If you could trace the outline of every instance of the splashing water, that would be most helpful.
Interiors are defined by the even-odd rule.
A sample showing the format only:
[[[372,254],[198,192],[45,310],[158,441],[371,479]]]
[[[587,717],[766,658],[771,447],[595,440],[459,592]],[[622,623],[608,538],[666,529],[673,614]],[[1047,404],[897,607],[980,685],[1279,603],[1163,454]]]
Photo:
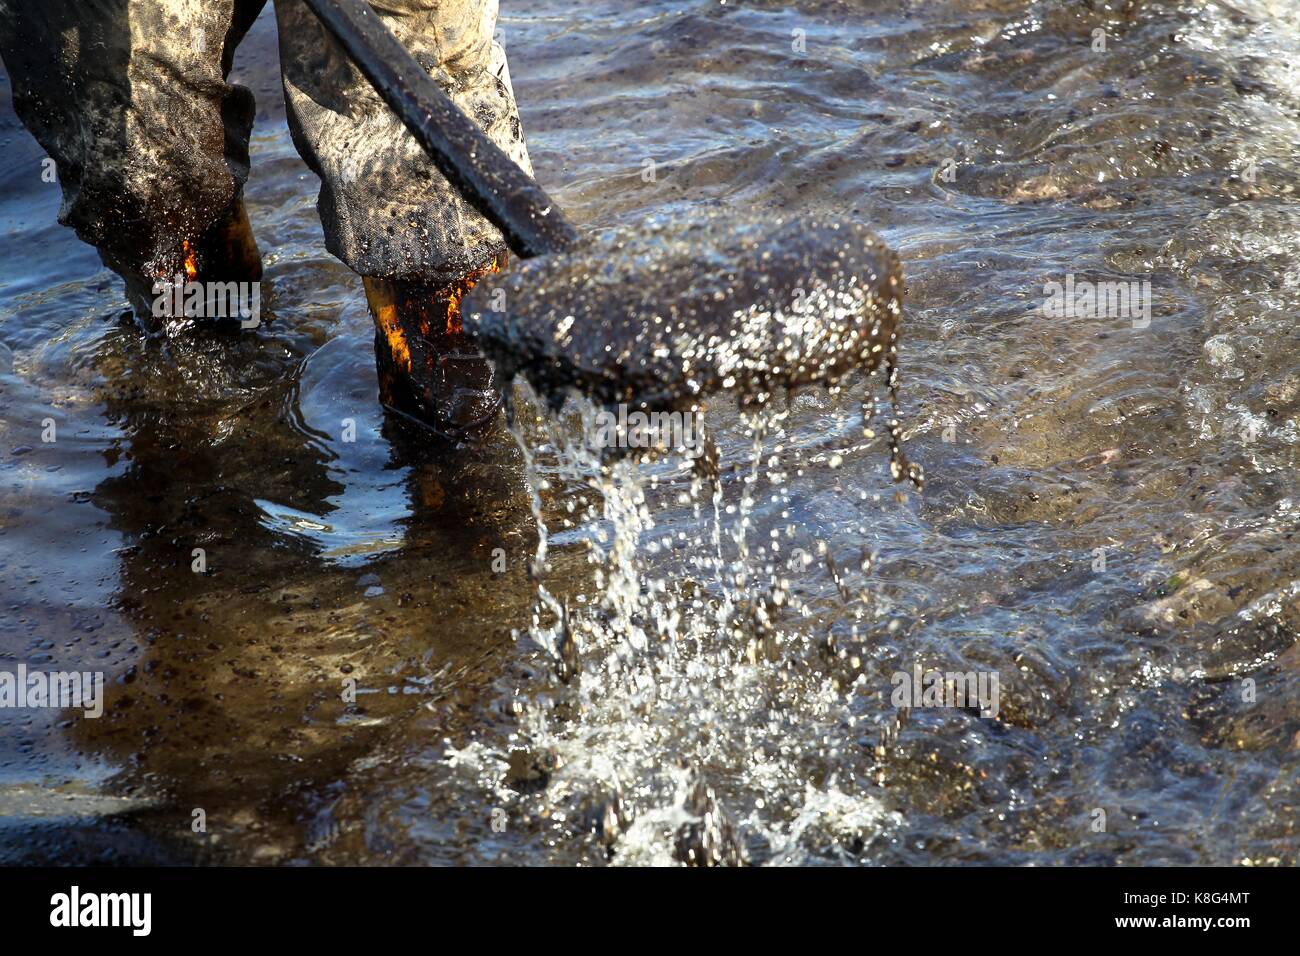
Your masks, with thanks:
[[[533,565],[538,600],[526,635],[548,666],[542,686],[525,688],[518,699],[519,730],[513,743],[531,766],[545,769],[546,787],[533,797],[537,814],[588,834],[617,863],[734,864],[744,862],[805,862],[813,845],[822,856],[828,844],[856,854],[896,822],[874,791],[880,776],[879,748],[862,746],[864,736],[874,742],[888,720],[864,702],[861,680],[845,680],[832,637],[818,627],[795,582],[814,563],[828,564],[859,619],[877,613],[862,582],[841,577],[825,541],[805,540],[794,520],[764,531],[754,519],[758,501],[787,506],[785,410],[766,402],[740,411],[749,447],[721,462],[706,435],[701,447],[660,449],[651,457],[608,453],[594,424],[600,415],[590,400],[574,399],[574,415],[535,418],[555,463],[552,477],[544,476],[526,430],[515,422],[511,429],[525,455],[539,540]],[[544,497],[566,487],[587,489],[589,497],[568,496],[560,507],[584,533],[592,588],[569,601],[553,595],[544,579],[549,542]],[[892,441],[894,477],[919,476]]]

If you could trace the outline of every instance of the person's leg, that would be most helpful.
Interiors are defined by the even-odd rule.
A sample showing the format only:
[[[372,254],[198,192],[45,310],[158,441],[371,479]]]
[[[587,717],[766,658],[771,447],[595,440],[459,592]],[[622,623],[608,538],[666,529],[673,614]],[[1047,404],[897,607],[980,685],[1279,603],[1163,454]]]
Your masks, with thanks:
[[[376,327],[376,348],[382,400],[454,438],[477,430],[495,419],[501,398],[492,381],[492,369],[459,329],[458,299],[483,272],[498,268],[507,246],[497,230],[462,199],[300,0],[276,0],[288,115],[294,141],[309,166],[322,178],[318,204],[329,250],[362,276]],[[526,170],[530,168],[503,50],[493,39],[497,0],[386,0],[373,4],[389,28],[469,116]]]
[[[25,4],[0,3],[0,53],[12,82],[15,112],[55,162],[64,195],[59,220],[97,248],[104,262],[126,280],[128,296],[142,321],[153,320],[153,282],[187,274],[196,280],[255,281],[261,277],[261,262],[240,197],[248,172],[248,138],[254,114],[250,91],[225,83],[233,49],[265,0],[42,0]]]

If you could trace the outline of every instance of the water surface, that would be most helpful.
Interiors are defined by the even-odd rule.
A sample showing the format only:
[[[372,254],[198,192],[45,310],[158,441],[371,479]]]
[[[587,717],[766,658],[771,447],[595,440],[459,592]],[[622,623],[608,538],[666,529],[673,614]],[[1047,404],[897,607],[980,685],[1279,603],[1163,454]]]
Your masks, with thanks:
[[[317,183],[297,158],[284,125],[269,11],[243,44],[235,72],[259,99],[247,204],[267,263],[264,325],[251,334],[159,344],[123,324],[120,285],[55,219],[58,187],[41,181],[39,150],[6,109],[0,134],[0,666],[105,670],[109,712],[97,722],[54,711],[0,711],[0,860],[278,863],[663,863],[694,857],[757,863],[1296,863],[1300,630],[1300,367],[1296,144],[1300,142],[1300,14],[1284,2],[650,2],[629,4],[510,0],[501,19],[537,176],[585,229],[604,229],[697,207],[853,219],[873,226],[901,256],[908,289],[900,362],[906,447],[929,477],[922,495],[891,482],[885,436],[862,434],[863,382],[803,393],[752,416],[719,399],[704,416],[720,452],[717,483],[674,455],[605,468],[580,446],[580,407],[551,422],[520,395],[519,434],[449,458],[384,418],[376,400],[370,325],[358,279],[326,254],[313,207]],[[891,675],[914,667],[998,672],[1000,715],[890,705]],[[1045,282],[1149,279],[1151,321],[1043,315]]]

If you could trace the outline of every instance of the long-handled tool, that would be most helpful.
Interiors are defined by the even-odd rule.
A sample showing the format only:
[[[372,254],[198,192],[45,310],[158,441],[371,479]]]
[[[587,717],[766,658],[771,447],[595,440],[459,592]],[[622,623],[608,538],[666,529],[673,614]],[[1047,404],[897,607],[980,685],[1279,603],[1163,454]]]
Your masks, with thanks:
[[[481,282],[461,306],[466,327],[501,367],[507,381],[519,372],[554,400],[572,386],[601,400],[663,407],[728,388],[759,399],[778,387],[832,380],[855,368],[892,367],[903,288],[898,262],[891,250],[863,226],[793,217],[744,226],[715,213],[683,223],[657,222],[584,241],[546,192],[463,114],[362,0],[304,0],[450,181],[502,233],[511,249],[524,260],[494,283]]]

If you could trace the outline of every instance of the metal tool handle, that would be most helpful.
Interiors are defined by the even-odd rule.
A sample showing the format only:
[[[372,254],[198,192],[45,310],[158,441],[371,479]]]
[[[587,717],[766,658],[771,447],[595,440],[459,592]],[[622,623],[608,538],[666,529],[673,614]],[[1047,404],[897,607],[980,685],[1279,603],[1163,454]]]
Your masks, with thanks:
[[[397,40],[365,0],[303,0],[450,181],[468,201],[503,233],[512,251],[525,258],[563,251],[579,242],[579,234],[545,190],[489,138],[472,119],[466,116]]]

